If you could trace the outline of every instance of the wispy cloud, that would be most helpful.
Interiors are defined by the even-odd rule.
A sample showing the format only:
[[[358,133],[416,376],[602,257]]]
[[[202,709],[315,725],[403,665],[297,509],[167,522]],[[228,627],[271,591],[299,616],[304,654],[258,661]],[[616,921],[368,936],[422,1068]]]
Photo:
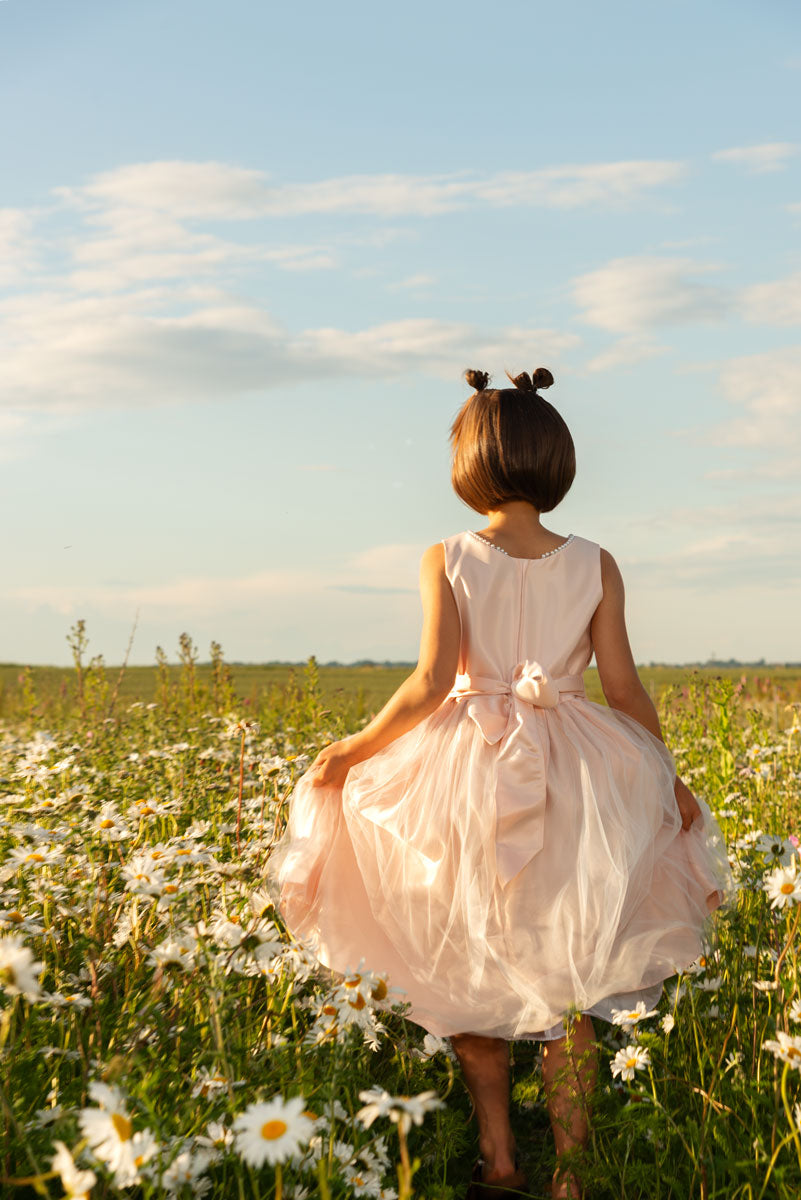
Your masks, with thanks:
[[[785,168],[789,159],[798,153],[799,148],[798,144],[787,142],[771,142],[742,147],[736,147],[715,152],[711,156],[714,161],[724,162],[742,166],[752,173],[761,173],[777,171]]]
[[[789,347],[774,351],[735,358],[726,363],[721,370],[721,386],[735,413],[733,420],[710,430],[709,437],[719,443],[759,448],[770,448],[784,453],[801,447],[801,348]]]
[[[783,279],[751,286],[741,292],[741,305],[743,313],[747,320],[758,323],[781,325],[790,325],[801,324],[801,271]]]
[[[302,183],[273,182],[265,172],[218,162],[190,162],[177,160],[130,164],[96,176],[82,187],[55,187],[54,195],[92,218],[93,211],[158,211],[180,219],[245,220],[254,218],[339,213],[385,216],[432,216],[476,204],[498,207],[539,205],[556,208],[626,204],[654,189],[678,182],[686,173],[685,163],[666,160],[636,160],[601,163],[556,165],[526,172],[500,172],[484,175],[470,171],[425,175],[384,174],[343,176]]]
[[[98,582],[6,587],[1,593],[6,599],[49,609],[63,616],[73,615],[84,609],[110,616],[123,618],[138,610],[144,620],[178,614],[189,619],[244,613],[255,617],[264,603],[271,602],[296,602],[302,597],[322,612],[330,601],[326,594],[336,591],[365,595],[419,597],[418,577],[420,558],[426,546],[408,543],[373,546],[345,557],[340,565],[328,571],[315,568],[278,568],[232,577],[191,575],[144,584]]]
[[[700,263],[687,258],[668,258],[653,256],[635,256],[615,259],[598,269],[573,279],[573,295],[585,322],[614,333],[633,334],[662,326],[720,319],[731,303],[725,289],[699,281],[698,277],[721,269],[717,264]]]

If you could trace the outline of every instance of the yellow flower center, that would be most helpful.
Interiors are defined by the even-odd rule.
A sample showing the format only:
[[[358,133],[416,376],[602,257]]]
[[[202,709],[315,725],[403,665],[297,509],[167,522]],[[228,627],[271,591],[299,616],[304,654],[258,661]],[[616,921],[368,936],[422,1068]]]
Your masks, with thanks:
[[[114,827],[115,823],[111,818],[106,818],[100,821],[100,829],[106,829]]]
[[[140,807],[140,815],[152,815],[155,810],[146,804],[141,806]]]
[[[626,1068],[636,1068],[637,1064],[637,1058],[629,1058],[626,1063]]]
[[[6,919],[11,922],[16,923],[20,923],[24,921],[24,915],[17,910],[13,910],[6,915]]]
[[[313,1121],[317,1119],[317,1115],[311,1110],[303,1110],[302,1115]]]
[[[359,991],[354,998],[348,1000],[349,1005],[359,1011],[365,1007],[366,1001]]]
[[[286,1132],[288,1128],[287,1124],[279,1118],[265,1122],[261,1128],[261,1136],[266,1140],[276,1140],[282,1137]]]
[[[176,856],[184,856],[191,855],[192,851],[185,848],[181,848],[176,851]]]
[[[166,884],[163,890],[165,894],[174,894],[178,892],[178,887],[174,884]]]
[[[787,895],[793,893],[795,887],[794,883],[787,881],[782,884],[780,888],[781,893]]]
[[[335,1005],[327,1004],[323,1006],[322,1012],[326,1015],[337,1015],[337,1009]]]
[[[794,1046],[788,1047],[786,1052],[789,1059],[801,1059],[801,1050]]]
[[[346,981],[345,986],[348,987],[357,987],[361,980],[361,975],[357,974]]]
[[[41,862],[45,862],[45,856],[41,854],[36,852],[32,852],[27,856],[26,861]]]
[[[125,1142],[131,1139],[132,1133],[132,1122],[124,1115],[116,1112],[111,1114],[111,1121],[118,1136],[121,1142]]]
[[[386,997],[387,993],[387,986],[384,980],[380,980],[373,989],[371,994],[374,999],[380,1000]]]

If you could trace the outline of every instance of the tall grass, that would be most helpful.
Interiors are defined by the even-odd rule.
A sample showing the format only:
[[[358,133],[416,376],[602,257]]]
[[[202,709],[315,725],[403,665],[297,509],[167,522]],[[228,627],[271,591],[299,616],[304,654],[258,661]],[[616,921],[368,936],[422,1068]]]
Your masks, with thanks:
[[[88,655],[85,628],[79,623],[70,634],[76,663],[64,689],[38,691],[33,671],[23,675],[0,731],[0,1017],[3,1195],[64,1195],[60,1176],[51,1166],[57,1140],[96,1176],[91,1196],[420,1196],[442,1200],[463,1195],[476,1149],[470,1102],[450,1048],[404,1018],[402,998],[364,962],[342,980],[329,976],[288,936],[262,885],[263,868],[284,824],[292,785],[323,744],[365,723],[370,709],[326,698],[314,658],[284,684],[262,689],[245,706],[218,645],[202,671],[191,638],[181,638],[177,671],[159,651],[151,700],[126,699],[120,674]],[[719,816],[740,887],[737,902],[719,916],[707,955],[667,986],[657,1015],[622,1027],[596,1023],[603,1062],[584,1177],[592,1198],[794,1198],[801,1194],[800,1082],[801,1014],[798,961],[799,904],[789,892],[783,907],[772,907],[765,883],[796,872],[801,774],[799,707],[785,681],[753,687],[732,678],[692,676],[663,692],[659,715],[682,774]],[[546,1195],[554,1161],[534,1043],[512,1043],[514,1128],[534,1195]],[[261,1102],[301,1096],[306,1115],[264,1124],[272,1133],[283,1123],[303,1134],[295,1154],[276,1136],[274,1161],[255,1167],[239,1119]],[[621,1049],[646,1050],[626,1080],[609,1069]],[[360,1092],[386,1090],[372,1121]],[[421,1099],[418,1124],[404,1107],[431,1090],[445,1105]],[[764,1046],[784,1036],[785,1060]],[[97,1143],[97,1128],[105,1121],[113,1142]]]

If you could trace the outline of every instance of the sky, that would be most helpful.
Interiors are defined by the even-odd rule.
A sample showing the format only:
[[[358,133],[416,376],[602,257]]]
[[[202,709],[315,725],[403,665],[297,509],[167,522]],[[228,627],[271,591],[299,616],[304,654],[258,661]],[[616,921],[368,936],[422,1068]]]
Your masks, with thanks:
[[[628,629],[636,661],[801,660],[801,252],[801,15],[794,0],[520,2],[277,4],[256,0],[0,0],[0,486],[3,504],[0,661],[66,664],[70,626],[84,618],[92,653],[120,663],[132,633],[131,663],[153,663],[158,644],[174,659],[180,633],[189,632],[204,660],[214,639],[230,661],[416,660],[421,626],[418,574],[422,551],[445,536],[488,523],[454,496],[450,483],[449,425],[470,392],[461,373],[472,366],[494,377],[547,365],[557,381],[547,394],[572,429],[579,464],[573,489],[543,525],[600,542],[617,560],[626,584]]]

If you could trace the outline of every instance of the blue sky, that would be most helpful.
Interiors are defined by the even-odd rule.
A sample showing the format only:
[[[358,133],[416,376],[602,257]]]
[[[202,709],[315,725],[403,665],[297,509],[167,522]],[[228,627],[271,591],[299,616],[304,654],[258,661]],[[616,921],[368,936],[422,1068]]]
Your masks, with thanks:
[[[599,541],[617,558],[627,584],[630,636],[637,661],[685,661],[710,656],[799,660],[801,417],[801,156],[798,135],[801,23],[794,3],[519,3],[283,5],[234,2],[1,0],[0,21],[3,186],[0,202],[0,476],[4,514],[0,660],[65,663],[67,630],[85,617],[93,651],[119,662],[138,611],[132,661],[148,663],[188,630],[204,655],[215,638],[232,660],[416,658],[420,626],[418,563],[426,545],[487,521],[457,500],[449,485],[448,428],[467,392],[461,371],[551,368],[557,385],[548,393],[574,432],[579,468],[573,489],[544,525]]]

